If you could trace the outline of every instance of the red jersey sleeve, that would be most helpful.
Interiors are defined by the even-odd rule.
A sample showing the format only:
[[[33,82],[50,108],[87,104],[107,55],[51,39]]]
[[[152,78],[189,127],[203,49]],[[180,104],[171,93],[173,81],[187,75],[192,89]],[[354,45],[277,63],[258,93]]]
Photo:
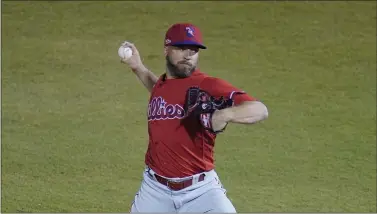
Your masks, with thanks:
[[[219,78],[211,77],[207,77],[200,85],[201,89],[208,92],[211,96],[218,97],[230,98],[234,99],[235,106],[245,101],[257,101],[257,99],[249,95],[245,92],[235,87],[226,81]]]

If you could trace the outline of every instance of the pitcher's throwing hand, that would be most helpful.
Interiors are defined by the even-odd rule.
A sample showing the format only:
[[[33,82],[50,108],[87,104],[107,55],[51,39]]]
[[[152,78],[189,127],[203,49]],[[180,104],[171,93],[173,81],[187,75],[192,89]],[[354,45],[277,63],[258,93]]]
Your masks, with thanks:
[[[128,65],[132,70],[135,70],[143,66],[142,63],[141,58],[139,52],[133,43],[129,42],[125,42],[120,45],[124,47],[128,47],[132,50],[132,54],[131,57],[127,58],[121,58],[121,62]]]

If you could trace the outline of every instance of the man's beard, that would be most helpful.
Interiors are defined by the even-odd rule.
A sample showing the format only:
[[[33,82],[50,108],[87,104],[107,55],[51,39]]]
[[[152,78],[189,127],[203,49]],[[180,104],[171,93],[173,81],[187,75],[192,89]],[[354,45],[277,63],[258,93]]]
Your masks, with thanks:
[[[172,77],[177,78],[185,78],[191,76],[191,74],[195,71],[196,67],[196,66],[189,63],[186,63],[183,61],[178,62],[178,63],[179,64],[177,65],[173,65],[170,60],[168,56],[166,56],[166,65],[169,73]],[[178,67],[178,65],[183,65],[183,64],[187,64],[184,67]]]

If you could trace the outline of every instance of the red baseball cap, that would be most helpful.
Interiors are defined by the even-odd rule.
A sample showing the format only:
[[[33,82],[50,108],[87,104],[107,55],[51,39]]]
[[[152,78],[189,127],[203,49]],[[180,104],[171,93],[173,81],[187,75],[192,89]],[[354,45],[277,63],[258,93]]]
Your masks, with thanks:
[[[176,23],[169,28],[167,32],[166,31],[164,46],[169,46],[192,45],[197,46],[202,49],[206,49],[207,47],[203,45],[202,36],[200,29],[196,26],[190,23]]]

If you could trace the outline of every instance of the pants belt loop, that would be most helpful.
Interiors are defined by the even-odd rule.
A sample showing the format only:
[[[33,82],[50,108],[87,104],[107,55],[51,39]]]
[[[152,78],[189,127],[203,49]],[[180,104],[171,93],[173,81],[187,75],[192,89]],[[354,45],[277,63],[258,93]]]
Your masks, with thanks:
[[[199,180],[200,174],[196,176],[193,176],[192,181],[192,185],[193,185],[199,182]]]
[[[146,172],[155,180],[156,180],[154,171],[148,166],[147,165]]]

